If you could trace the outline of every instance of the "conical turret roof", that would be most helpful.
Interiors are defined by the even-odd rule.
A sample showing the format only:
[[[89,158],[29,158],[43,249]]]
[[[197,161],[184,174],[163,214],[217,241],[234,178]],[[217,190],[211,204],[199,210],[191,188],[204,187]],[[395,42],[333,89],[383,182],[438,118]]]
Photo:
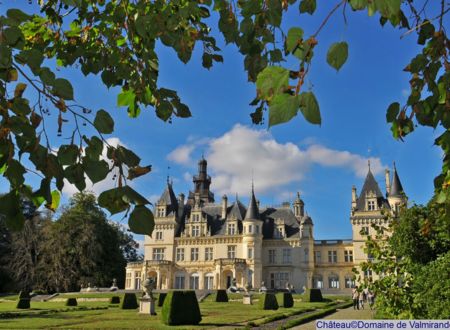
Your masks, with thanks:
[[[358,199],[357,202],[357,209],[362,210],[365,208],[366,200],[366,196],[369,192],[373,192],[377,198],[383,198],[383,194],[382,194],[378,184],[373,175],[369,166],[369,169],[362,189]]]
[[[244,219],[260,219],[259,211],[254,192],[254,189],[252,185],[252,194],[246,214]]]
[[[392,182],[390,191],[389,196],[398,197],[402,196],[404,192],[403,189],[403,188],[398,175],[395,164],[394,165],[394,170]]]

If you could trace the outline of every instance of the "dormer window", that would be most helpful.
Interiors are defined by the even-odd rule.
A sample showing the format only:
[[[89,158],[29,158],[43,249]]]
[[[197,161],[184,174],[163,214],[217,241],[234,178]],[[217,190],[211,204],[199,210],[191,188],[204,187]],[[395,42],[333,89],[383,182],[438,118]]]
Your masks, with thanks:
[[[275,237],[278,238],[283,238],[284,236],[284,228],[282,226],[278,226],[276,229],[275,233]]]
[[[376,209],[376,205],[375,200],[369,200],[367,203],[367,209],[368,211],[372,211]]]
[[[165,217],[165,207],[159,207],[157,211],[157,216],[160,217]]]
[[[235,224],[228,224],[227,229],[228,236],[229,235],[234,235],[236,232],[236,228]]]
[[[191,236],[193,237],[197,237],[200,236],[200,226],[196,225],[192,226]]]
[[[200,220],[200,214],[193,214],[192,217],[192,222],[199,222]]]

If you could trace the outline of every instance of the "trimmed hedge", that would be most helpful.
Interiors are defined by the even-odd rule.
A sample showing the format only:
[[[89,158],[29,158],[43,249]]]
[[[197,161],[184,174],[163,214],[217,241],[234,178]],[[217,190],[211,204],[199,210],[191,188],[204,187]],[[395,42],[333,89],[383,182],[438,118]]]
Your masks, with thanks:
[[[289,308],[293,307],[294,303],[293,298],[291,293],[285,292],[282,295],[282,307],[287,308]]]
[[[66,300],[66,304],[64,305],[69,306],[77,306],[78,304],[76,298],[72,297],[73,298],[69,298]]]
[[[136,296],[134,293],[125,293],[121,306],[121,309],[135,309],[139,307]]]
[[[194,291],[171,291],[166,296],[162,307],[161,316],[162,322],[167,325],[195,325],[199,324],[202,319],[198,302]]]
[[[110,303],[113,304],[120,304],[120,297],[118,296],[112,296],[110,300]]]
[[[288,321],[281,326],[276,329],[282,330],[291,328],[295,326],[299,325],[315,320],[326,317],[327,316],[336,312],[336,308],[330,308],[308,314],[302,317],[291,320]]]
[[[220,289],[222,290],[217,290],[216,296],[215,299],[216,302],[227,302],[229,301],[228,296],[226,290]]]
[[[30,293],[27,291],[20,291],[19,293],[19,297],[17,298],[22,299],[30,299],[31,297],[30,298]]]
[[[305,293],[304,301],[309,302],[322,302],[323,300],[322,294],[320,289],[308,289]]]
[[[16,307],[18,309],[29,309],[30,307],[30,299],[28,298],[22,298],[18,300]]]
[[[160,307],[162,307],[164,303],[165,299],[167,295],[167,293],[160,293],[158,297],[158,302],[157,306]]]
[[[265,293],[264,295],[263,293],[259,301],[259,305],[261,309],[266,310],[277,310],[279,307],[275,294],[271,293]]]

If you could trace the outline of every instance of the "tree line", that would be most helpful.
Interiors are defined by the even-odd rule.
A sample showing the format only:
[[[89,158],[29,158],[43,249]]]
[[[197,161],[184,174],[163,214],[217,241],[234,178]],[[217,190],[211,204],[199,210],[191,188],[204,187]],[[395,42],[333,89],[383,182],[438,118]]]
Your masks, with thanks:
[[[70,200],[67,206],[63,207],[56,220],[52,219],[52,215],[49,211],[40,212],[29,200],[23,199],[21,203],[21,209],[25,219],[23,231],[15,232],[8,229],[6,225],[7,218],[0,216],[0,292],[9,292],[21,290],[40,290],[48,292],[77,291],[89,283],[93,286],[104,287],[111,286],[113,278],[117,279],[118,286],[123,288],[126,263],[130,261],[135,261],[141,258],[137,251],[138,245],[131,234],[127,233],[122,226],[107,219],[106,215],[96,203],[96,197],[90,193],[77,193]]]

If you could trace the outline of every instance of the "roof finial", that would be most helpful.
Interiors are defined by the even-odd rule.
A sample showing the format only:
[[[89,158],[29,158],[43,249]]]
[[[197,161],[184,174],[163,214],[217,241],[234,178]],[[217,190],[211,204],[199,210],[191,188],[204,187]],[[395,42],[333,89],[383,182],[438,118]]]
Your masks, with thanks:
[[[393,163],[394,171],[396,171],[396,164],[394,160]]]
[[[167,183],[169,186],[170,182],[170,166],[167,166]]]
[[[371,170],[370,159],[368,159],[368,166],[369,172]]]
[[[254,170],[252,167],[252,193],[254,193]]]
[[[236,203],[238,200],[238,194],[236,191],[235,197]]]

